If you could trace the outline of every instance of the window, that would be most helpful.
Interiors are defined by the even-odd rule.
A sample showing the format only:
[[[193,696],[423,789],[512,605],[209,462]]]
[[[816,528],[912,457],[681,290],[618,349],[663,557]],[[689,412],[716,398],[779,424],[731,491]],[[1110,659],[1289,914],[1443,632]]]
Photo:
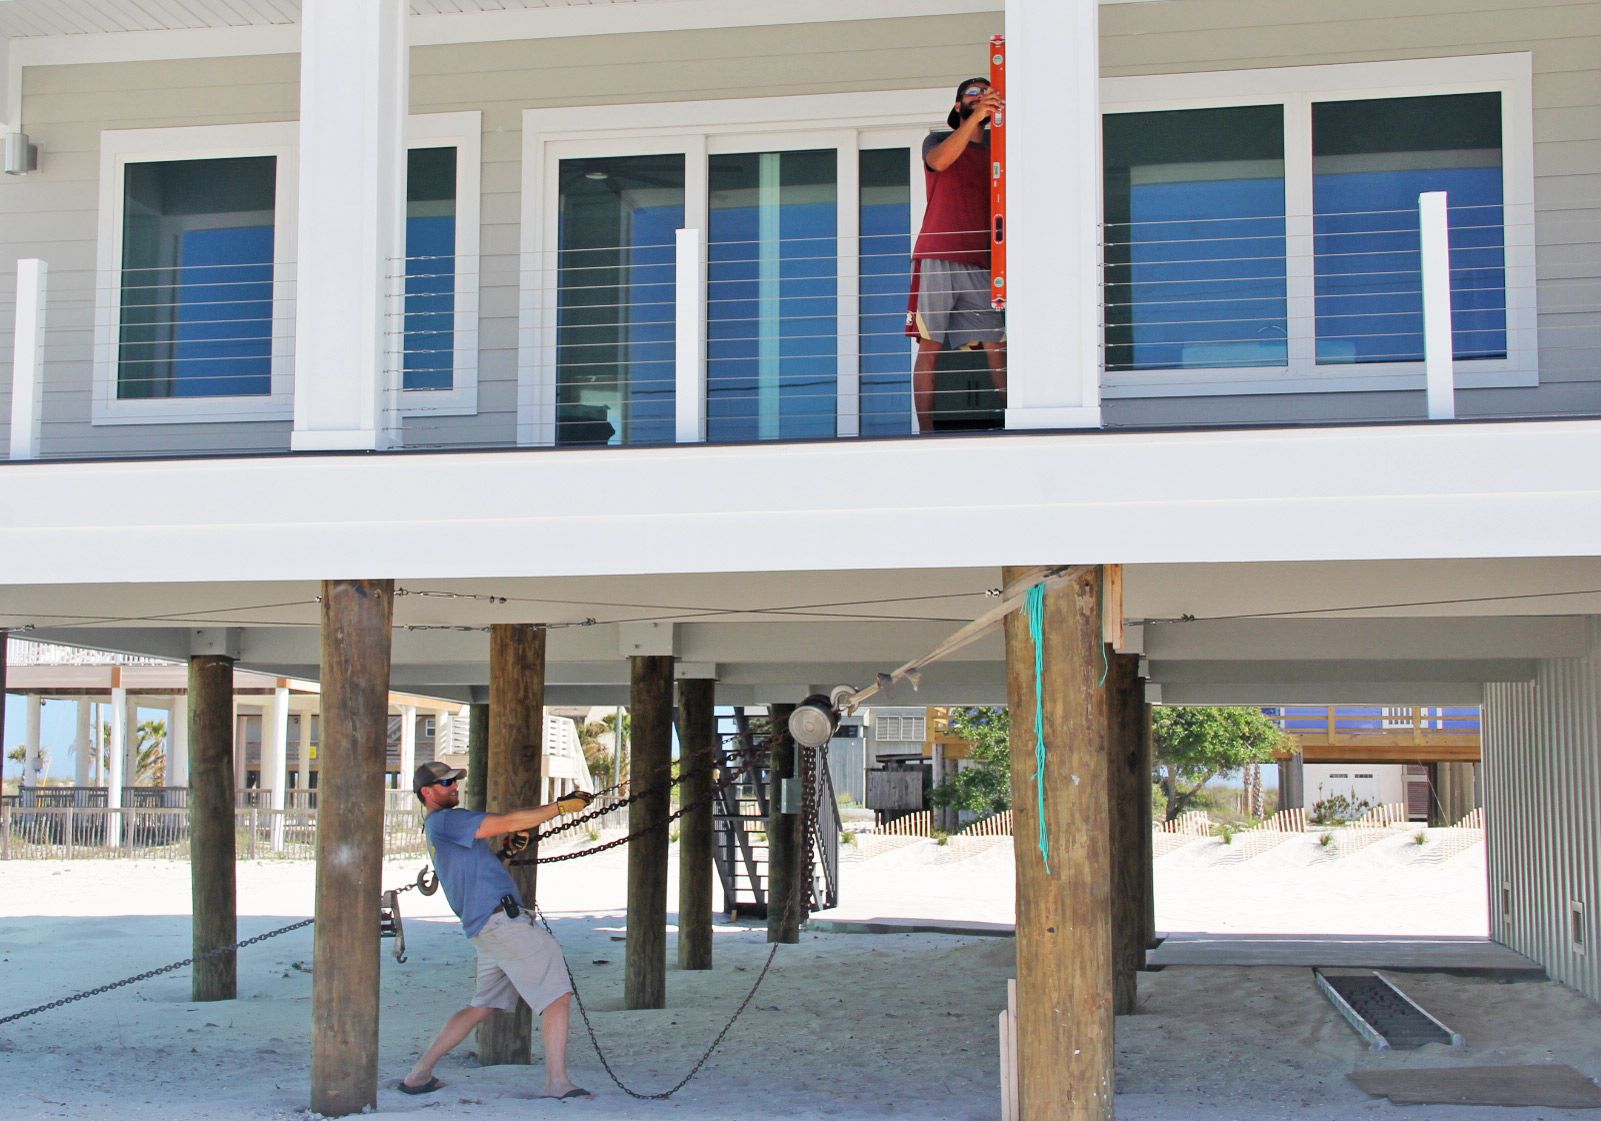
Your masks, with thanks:
[[[1535,385],[1532,221],[1531,66],[1527,54],[1109,79],[1104,83],[1106,396],[1421,388],[1423,345],[1418,195],[1447,193],[1454,377],[1459,387]]]
[[[684,225],[685,157],[676,154],[569,159],[561,161],[556,292],[557,442],[564,445],[670,443],[675,435],[675,231]]]
[[[96,313],[96,363],[91,419],[98,424],[284,419],[290,415],[295,164],[293,123],[117,131],[102,133]]]
[[[95,368],[92,420],[97,424],[290,419],[292,406],[298,124],[276,123],[107,131],[101,134],[99,236]],[[410,118],[405,265],[394,294],[403,300],[402,339],[392,340],[403,393],[401,413],[459,414],[476,412],[478,195],[480,115],[470,111]]]
[[[709,162],[707,333],[707,427],[710,441],[832,437],[835,433],[836,408],[838,267],[836,154],[832,149],[712,155]]]
[[[406,390],[447,390],[452,388],[455,368],[456,198],[457,152],[454,147],[412,148],[408,153],[405,235],[404,340],[402,363],[402,387]]]
[[[1417,197],[1423,192],[1446,191],[1450,232],[1453,351],[1459,361],[1507,356],[1501,107],[1498,93],[1456,95],[1316,103],[1312,107],[1317,359],[1319,364],[1418,361],[1423,359],[1422,284]]]
[[[139,161],[124,167],[121,279],[116,390],[119,399],[268,395],[271,391],[276,160],[272,155],[204,160]]]
[[[1285,365],[1287,358],[1287,319],[1283,112],[1279,105],[1107,115],[1104,120],[1105,280],[1106,369],[1111,370]]]
[[[859,299],[860,433],[865,436],[910,434],[913,413],[910,382],[912,358],[904,328],[908,302],[912,240],[911,150],[904,148],[876,148],[859,153]]]

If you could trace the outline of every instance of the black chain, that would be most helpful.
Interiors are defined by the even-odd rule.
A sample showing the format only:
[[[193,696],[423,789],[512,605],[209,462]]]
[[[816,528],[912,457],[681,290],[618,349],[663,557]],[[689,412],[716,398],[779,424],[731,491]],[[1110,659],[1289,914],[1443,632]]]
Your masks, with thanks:
[[[645,1101],[666,1100],[681,1090],[700,1073],[753,1000],[769,972],[782,942],[771,945],[768,955],[750,989],[703,1053],[680,1080],[665,1090],[654,1092],[639,1091],[625,1084],[612,1067],[601,1046],[569,965],[567,970],[575,1004],[588,1037],[605,1072],[617,1088],[632,1098]],[[812,780],[811,749],[805,749],[806,761],[803,766],[808,778],[808,792],[803,802],[803,826],[807,832],[804,889],[791,891],[784,915],[786,925],[798,906],[809,911],[809,902],[813,873],[814,850],[812,844],[816,822],[816,798]],[[752,763],[748,760],[731,779],[720,784],[714,794],[725,788],[748,770]],[[536,904],[535,914],[548,933],[554,938],[554,931]]]
[[[726,766],[728,757],[746,754],[744,748],[724,752],[724,758],[681,773],[668,781],[634,791],[622,799],[594,808],[538,833],[538,839],[543,840],[573,829],[626,807],[650,794],[679,785],[687,778]],[[607,794],[621,789],[626,783],[620,782],[593,795],[597,801]]]
[[[587,848],[552,856],[512,858],[506,862],[510,867],[561,862],[592,855],[618,847],[665,827],[688,812],[712,800],[724,790],[740,781],[760,755],[752,752],[752,755],[712,787],[710,791],[692,802],[684,804],[661,820],[633,833]],[[659,786],[631,796],[628,800],[608,806],[600,814],[609,813],[663,787]],[[715,770],[727,763],[715,763],[680,775],[678,779],[664,785],[670,787],[703,770]],[[573,826],[564,824],[560,829],[540,834],[539,839],[543,840],[557,832]],[[578,824],[598,814],[592,813],[583,816],[571,824]]]
[[[0,1026],[163,975],[194,964],[211,960],[253,945],[311,925],[317,920],[312,917],[241,940],[232,945],[213,948],[188,958],[38,1006],[0,1018]],[[414,883],[395,889],[396,896],[418,886]]]

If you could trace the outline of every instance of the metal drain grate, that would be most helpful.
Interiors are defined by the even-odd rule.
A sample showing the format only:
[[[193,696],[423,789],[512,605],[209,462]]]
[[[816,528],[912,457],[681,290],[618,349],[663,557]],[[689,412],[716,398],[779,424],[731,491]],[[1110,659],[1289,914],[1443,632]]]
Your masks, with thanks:
[[[1454,1046],[1462,1045],[1462,1038],[1425,1011],[1380,973],[1344,974],[1329,975],[1320,970],[1314,970],[1319,987],[1359,1034],[1367,1039],[1371,1050],[1414,1049],[1429,1043],[1438,1043]]]

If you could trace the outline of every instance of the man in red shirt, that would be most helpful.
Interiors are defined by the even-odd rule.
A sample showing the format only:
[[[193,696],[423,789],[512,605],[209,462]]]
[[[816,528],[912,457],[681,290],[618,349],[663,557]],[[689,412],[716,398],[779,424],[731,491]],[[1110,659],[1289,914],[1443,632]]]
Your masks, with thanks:
[[[913,397],[919,432],[931,432],[935,407],[935,369],[939,352],[946,346],[983,347],[994,387],[1005,399],[1006,365],[1003,316],[990,305],[990,145],[986,124],[1003,105],[985,77],[961,82],[948,121],[951,132],[932,132],[922,145],[928,201],[922,227],[913,251],[914,267],[907,332],[919,340],[913,372]]]

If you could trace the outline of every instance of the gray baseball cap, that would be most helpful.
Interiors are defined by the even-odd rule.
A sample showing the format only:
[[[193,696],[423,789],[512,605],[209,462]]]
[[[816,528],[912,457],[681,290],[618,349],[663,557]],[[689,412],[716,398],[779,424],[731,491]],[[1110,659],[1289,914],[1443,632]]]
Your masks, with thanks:
[[[424,787],[446,781],[462,779],[467,773],[464,769],[452,768],[440,761],[435,760],[423,763],[416,768],[413,781],[413,791],[418,794]]]

